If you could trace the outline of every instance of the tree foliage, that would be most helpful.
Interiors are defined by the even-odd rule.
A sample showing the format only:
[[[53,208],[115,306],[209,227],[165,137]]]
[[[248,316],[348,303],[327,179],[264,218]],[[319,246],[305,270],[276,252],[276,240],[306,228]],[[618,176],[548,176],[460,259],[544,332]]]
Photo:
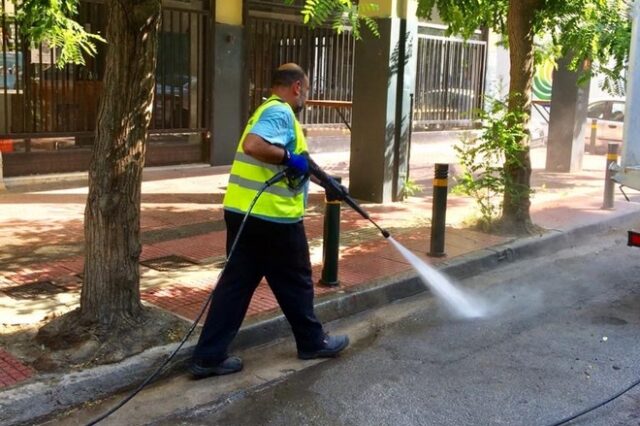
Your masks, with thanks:
[[[569,0],[560,2],[552,0],[531,0],[523,2],[535,7],[534,18],[531,23],[532,32],[541,39],[549,41],[539,44],[536,54],[537,64],[548,59],[554,60],[566,54],[573,55],[572,68],[577,69],[587,62],[590,66],[585,69],[585,79],[594,74],[603,74],[604,88],[618,93],[624,86],[623,76],[629,52],[631,33],[631,21],[628,16],[632,0]],[[505,37],[504,42],[508,47],[507,15],[513,0],[494,0],[490,1],[476,0],[419,0],[416,12],[417,17],[431,19],[434,9],[448,26],[448,34],[456,34],[467,38],[480,28],[489,28]],[[364,18],[359,13],[375,6],[364,2],[357,6],[347,0],[305,0],[302,12],[305,21],[315,26],[346,15],[350,24]],[[367,26],[373,25],[376,36],[378,27],[369,18]],[[289,4],[294,0],[286,0]]]
[[[590,66],[585,69],[584,77],[587,78],[594,74],[600,74],[604,76],[603,83],[604,89],[612,93],[622,94],[624,90],[624,78],[631,41],[631,22],[629,18],[630,2],[626,0],[611,0],[602,2],[586,2],[582,8],[577,4],[574,13],[556,16],[556,25],[549,26],[553,46],[561,46],[555,57],[573,52],[574,58],[570,67],[577,69],[586,61]]]
[[[17,17],[22,33],[33,43],[39,43],[45,41],[50,47],[59,49],[57,57],[57,65],[61,66],[67,63],[85,64],[84,53],[93,56],[97,53],[95,42],[101,42],[105,41],[100,35],[88,33],[74,18],[78,15],[78,0],[25,0],[20,3]]]
[[[519,116],[517,112],[508,112],[506,101],[488,98],[486,111],[480,111],[480,117],[482,121],[482,130],[478,136],[471,133],[464,133],[459,143],[453,146],[462,167],[462,173],[456,178],[457,183],[453,190],[473,198],[479,210],[480,216],[478,224],[480,228],[486,231],[492,231],[493,222],[497,219],[502,208],[502,196],[507,190],[511,191],[511,197],[515,199],[519,197],[527,196],[533,191],[528,187],[524,187],[513,181],[503,165],[508,162],[517,167],[523,167],[519,162],[524,148],[520,142],[526,135],[526,129],[522,126],[523,118]]]
[[[604,86],[611,91],[622,87],[621,78],[629,54],[631,33],[631,22],[629,18],[630,0],[455,0],[418,0],[417,17],[430,18],[435,10],[448,26],[448,33],[461,35],[467,38],[480,28],[489,28],[503,36],[503,42],[510,50],[510,82],[508,102],[509,117],[519,117],[518,122],[512,121],[511,125],[527,128],[531,110],[531,91],[535,62],[543,58],[555,60],[562,56],[572,58],[571,68],[583,71],[583,79],[594,73],[605,74]],[[529,194],[531,168],[528,145],[529,137],[526,131],[517,142],[521,147],[513,161],[504,163],[505,175],[509,177],[504,193],[502,219],[507,227],[516,232],[527,232],[533,229],[529,213],[530,201],[528,196],[511,197],[513,193]],[[324,17],[333,14],[345,13],[347,9],[345,2],[336,0],[305,0],[303,15],[323,11],[315,16]],[[534,40],[548,40],[547,46],[542,46]],[[512,192],[515,187],[525,189]]]
[[[303,22],[313,27],[317,27],[325,24],[330,23],[333,29],[340,33],[347,29],[351,30],[356,39],[361,39],[361,31],[363,26],[376,36],[379,36],[378,28],[376,22],[365,14],[378,9],[377,5],[368,3],[364,4],[359,4],[350,0],[305,0],[301,13],[303,17]],[[296,0],[285,0],[285,3],[291,5]]]

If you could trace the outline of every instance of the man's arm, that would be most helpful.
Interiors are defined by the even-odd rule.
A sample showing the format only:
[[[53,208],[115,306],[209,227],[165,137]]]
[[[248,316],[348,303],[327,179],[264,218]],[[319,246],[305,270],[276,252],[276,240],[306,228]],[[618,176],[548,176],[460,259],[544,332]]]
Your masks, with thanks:
[[[243,142],[242,148],[244,153],[261,161],[271,164],[282,164],[285,157],[285,149],[284,147],[269,143],[259,136],[252,133],[248,133]]]

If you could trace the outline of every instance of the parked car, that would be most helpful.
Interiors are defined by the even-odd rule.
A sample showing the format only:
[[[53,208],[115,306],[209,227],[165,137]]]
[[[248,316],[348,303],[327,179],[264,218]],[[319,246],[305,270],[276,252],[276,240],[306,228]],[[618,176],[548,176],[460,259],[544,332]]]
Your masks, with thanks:
[[[625,105],[624,100],[616,99],[606,99],[593,102],[589,104],[588,109],[584,132],[586,150],[589,151],[591,142],[591,128],[594,120],[596,120],[596,153],[606,152],[608,143],[611,142],[622,143],[623,136]]]
[[[162,79],[158,79],[156,83],[156,90],[154,102],[154,126],[157,128],[184,128],[189,126],[189,119],[190,103],[192,96],[197,96],[197,78],[194,76],[175,76],[162,82]]]

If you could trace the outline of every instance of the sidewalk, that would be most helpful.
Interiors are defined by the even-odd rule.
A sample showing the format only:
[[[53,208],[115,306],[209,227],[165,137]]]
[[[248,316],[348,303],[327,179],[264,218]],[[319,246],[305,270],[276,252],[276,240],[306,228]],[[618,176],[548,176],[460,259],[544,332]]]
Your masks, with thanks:
[[[396,240],[427,261],[454,275],[470,275],[523,248],[554,250],[551,240],[571,244],[578,233],[640,217],[640,205],[635,194],[628,203],[617,190],[615,210],[601,210],[605,157],[585,154],[582,172],[571,174],[548,173],[544,171],[546,148],[532,149],[534,195],[531,210],[534,223],[548,230],[545,235],[518,240],[481,233],[466,227],[474,204],[470,199],[450,194],[448,202],[445,258],[428,258],[433,164],[438,162],[455,163],[451,138],[416,134],[411,155],[411,176],[424,190],[403,202],[383,205],[363,204],[374,220],[389,231]],[[32,368],[33,355],[16,342],[14,334],[37,329],[46,319],[75,308],[78,302],[83,270],[83,214],[87,190],[86,185],[69,185],[61,189],[13,189],[9,181],[8,191],[0,194],[0,245],[4,248],[0,254],[0,396],[8,404],[18,404],[20,390],[45,393],[59,381]],[[145,171],[142,201],[142,219],[141,292],[143,301],[189,321],[196,317],[214,285],[224,257],[225,235],[221,203],[228,175],[228,167],[187,166]],[[405,285],[405,290],[386,296],[386,301],[420,290],[411,286],[412,270],[370,223],[343,204],[338,288],[316,285],[316,300],[320,316],[326,321],[367,308],[365,293],[390,285]],[[240,344],[255,344],[285,333],[279,309],[269,287],[263,282],[258,288],[251,303]],[[313,185],[305,225],[310,243],[314,282],[321,276],[324,196],[319,187]],[[348,187],[349,152],[322,152],[310,149],[315,160],[332,174],[341,176]],[[93,381],[107,393],[110,386],[100,384],[95,372]],[[53,409],[65,408],[62,402]]]

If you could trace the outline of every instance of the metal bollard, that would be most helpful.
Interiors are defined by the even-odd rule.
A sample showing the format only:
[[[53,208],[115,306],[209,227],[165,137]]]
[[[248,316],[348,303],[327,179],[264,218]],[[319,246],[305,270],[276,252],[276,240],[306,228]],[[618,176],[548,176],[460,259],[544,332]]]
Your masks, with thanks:
[[[597,128],[597,119],[592,119],[591,125],[590,142],[589,149],[589,153],[594,154],[596,154]]]
[[[607,152],[606,161],[606,167],[603,202],[602,209],[613,209],[614,205],[614,182],[612,179],[612,169],[611,171],[612,164],[617,164],[619,144],[615,143],[609,143]]]
[[[427,256],[436,257],[442,257],[446,256],[445,250],[445,237],[446,211],[448,187],[448,164],[435,164],[435,176],[433,182],[433,195],[432,210],[431,233],[430,250]]]
[[[339,241],[340,227],[341,201],[332,199],[326,194],[325,203],[325,210],[323,234],[323,266],[321,276],[319,283],[328,286],[339,286],[338,273]],[[341,182],[341,177],[333,177],[336,181]]]

